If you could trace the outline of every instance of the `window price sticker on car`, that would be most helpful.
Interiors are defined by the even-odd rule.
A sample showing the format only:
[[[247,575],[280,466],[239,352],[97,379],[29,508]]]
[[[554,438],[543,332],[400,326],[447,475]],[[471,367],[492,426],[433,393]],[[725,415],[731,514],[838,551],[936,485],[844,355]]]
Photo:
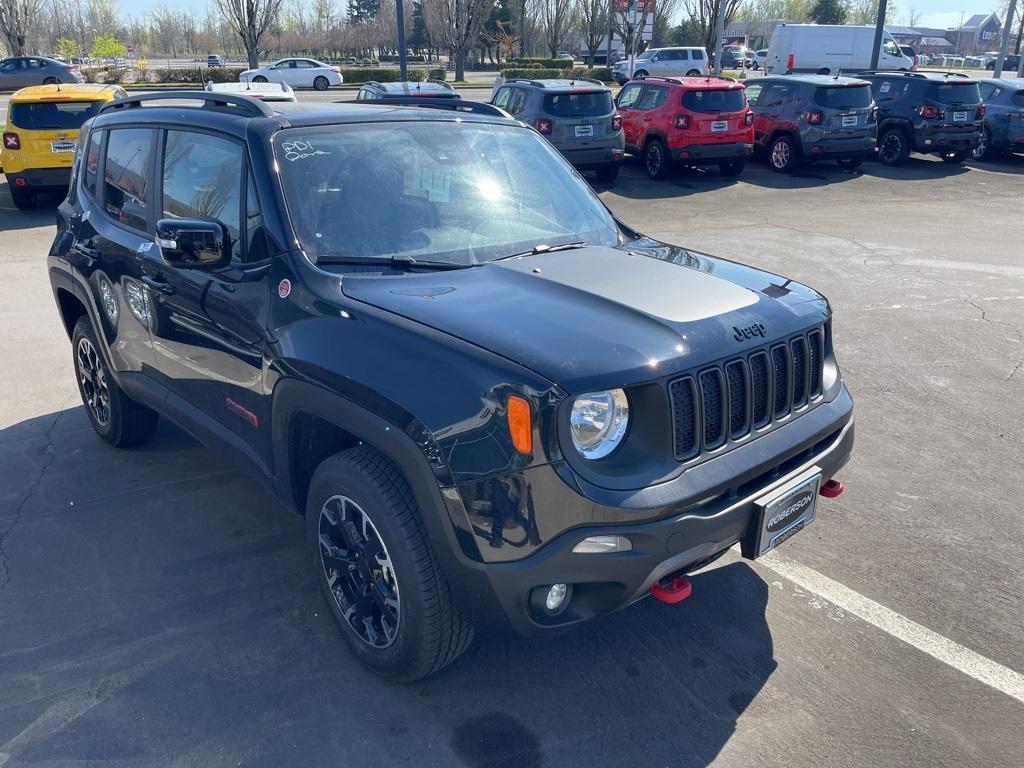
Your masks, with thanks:
[[[953,122],[966,122],[968,118],[968,113],[963,111],[957,111],[953,113]]]
[[[724,132],[728,130],[728,121],[712,121],[711,126],[712,132]]]

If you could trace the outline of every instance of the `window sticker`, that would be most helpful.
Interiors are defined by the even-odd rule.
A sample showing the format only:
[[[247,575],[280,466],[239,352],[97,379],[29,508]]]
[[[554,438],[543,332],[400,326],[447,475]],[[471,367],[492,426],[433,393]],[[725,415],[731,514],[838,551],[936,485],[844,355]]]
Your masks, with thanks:
[[[880,93],[889,93],[891,89],[891,83],[887,82],[881,83]]]
[[[403,194],[407,196],[424,197],[430,202],[443,203],[449,203],[450,197],[451,169],[425,164],[421,164],[408,170],[404,175]]]
[[[328,155],[331,153],[316,149],[307,141],[298,140],[289,142],[284,142],[280,145],[285,154],[285,159],[291,162],[312,157],[323,155]]]

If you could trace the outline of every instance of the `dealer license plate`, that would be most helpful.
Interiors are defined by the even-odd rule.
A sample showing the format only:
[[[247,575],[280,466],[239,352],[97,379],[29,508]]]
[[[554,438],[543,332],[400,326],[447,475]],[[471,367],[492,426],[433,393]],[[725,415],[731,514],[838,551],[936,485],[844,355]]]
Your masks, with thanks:
[[[843,115],[841,124],[843,128],[851,127],[856,127],[858,123],[857,115]]]
[[[958,111],[953,113],[953,122],[967,122],[968,118],[968,112]]]
[[[594,133],[593,125],[576,125],[575,128],[575,133],[576,137],[580,138],[587,137],[593,137]]]
[[[821,479],[821,470],[815,467],[771,494],[755,502],[755,507],[760,510],[760,517],[756,550],[756,556],[762,556],[804,529],[815,519],[815,506]]]
[[[711,128],[712,132],[726,132],[729,126],[728,121],[713,121],[711,124]]]
[[[51,144],[51,151],[54,153],[70,152],[75,153],[76,142],[72,141],[53,141]]]

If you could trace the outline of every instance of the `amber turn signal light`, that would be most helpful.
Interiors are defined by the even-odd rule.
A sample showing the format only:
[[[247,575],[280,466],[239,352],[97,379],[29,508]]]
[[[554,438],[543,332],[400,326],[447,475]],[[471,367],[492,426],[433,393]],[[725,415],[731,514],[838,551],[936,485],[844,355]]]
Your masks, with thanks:
[[[506,406],[507,423],[513,444],[516,450],[523,454],[530,454],[532,450],[532,437],[531,410],[529,402],[523,397],[513,395],[508,398]]]

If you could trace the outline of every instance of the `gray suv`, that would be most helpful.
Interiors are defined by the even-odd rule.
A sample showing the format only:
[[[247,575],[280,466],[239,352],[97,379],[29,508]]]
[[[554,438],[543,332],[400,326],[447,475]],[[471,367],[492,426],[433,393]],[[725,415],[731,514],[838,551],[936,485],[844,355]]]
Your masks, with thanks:
[[[622,121],[609,88],[600,81],[582,78],[537,80],[525,79],[510,79],[497,86],[491,103],[532,126],[545,137],[579,170],[594,170],[601,182],[612,182],[617,178],[625,149]]]
[[[754,115],[754,152],[766,155],[773,170],[784,173],[794,170],[801,159],[812,160],[835,159],[843,169],[853,169],[873,152],[877,125],[877,116],[870,83],[860,79],[819,75],[786,75],[764,77],[746,83],[747,98]]]

